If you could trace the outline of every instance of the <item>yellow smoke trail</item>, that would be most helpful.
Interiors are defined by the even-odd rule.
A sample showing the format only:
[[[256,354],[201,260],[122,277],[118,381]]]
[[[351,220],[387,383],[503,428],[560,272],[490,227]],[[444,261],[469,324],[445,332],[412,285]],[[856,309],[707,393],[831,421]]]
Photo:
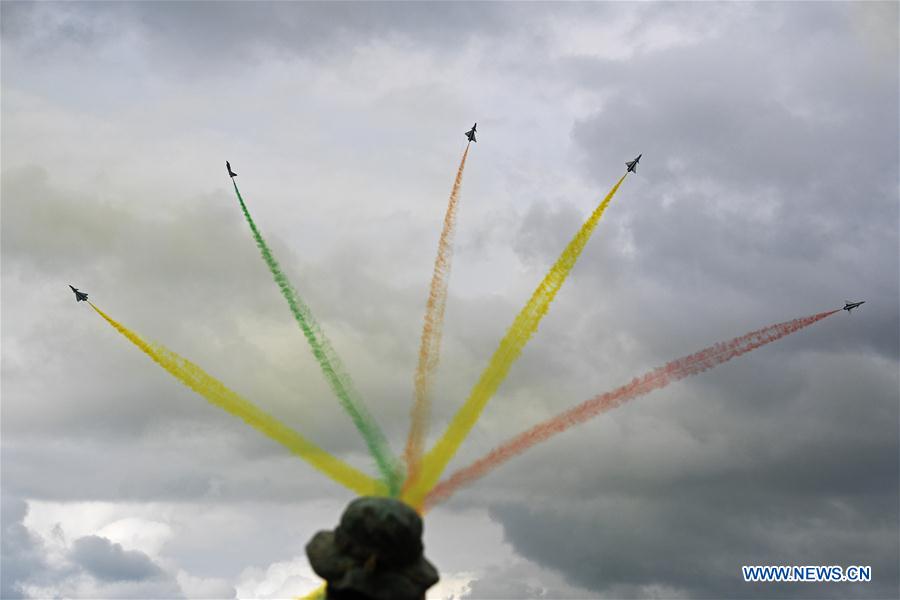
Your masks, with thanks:
[[[509,370],[538,326],[540,321],[577,260],[608,205],[625,178],[623,175],[570,242],[533,294],[529,301],[516,317],[466,401],[456,414],[444,434],[422,460],[418,479],[409,483],[402,498],[413,506],[421,508],[425,496],[437,482],[449,462],[476,422],[485,406],[505,378]]]
[[[411,423],[404,457],[407,464],[407,482],[413,481],[416,477],[423,452],[423,444],[430,414],[430,395],[433,378],[438,364],[447,294],[448,280],[452,255],[452,240],[454,235],[459,196],[469,145],[467,145],[461,160],[450,195],[438,247],[426,309],[420,347],[417,369],[415,375],[415,400],[411,414]]]
[[[324,600],[325,596],[326,588],[326,584],[323,584],[308,594],[302,597],[295,598],[294,600]]]
[[[163,368],[189,388],[202,396],[212,404],[242,419],[248,424],[284,446],[308,462],[314,467],[334,480],[360,495],[386,495],[387,489],[383,483],[375,480],[326,452],[230,389],[190,361],[158,344],[148,342],[113,319],[89,302],[93,309],[114,328]]]

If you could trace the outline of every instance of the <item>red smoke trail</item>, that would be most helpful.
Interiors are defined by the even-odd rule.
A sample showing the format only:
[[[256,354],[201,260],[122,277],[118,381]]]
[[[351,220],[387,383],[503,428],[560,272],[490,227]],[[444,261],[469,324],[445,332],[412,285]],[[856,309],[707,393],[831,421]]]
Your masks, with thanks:
[[[432,489],[425,499],[426,509],[446,499],[462,486],[483,476],[506,461],[547,439],[627,401],[692,375],[698,374],[746,353],[811,325],[839,311],[834,310],[769,326],[722,343],[718,343],[693,354],[675,360],[644,375],[617,389],[595,397],[531,428],[497,447],[481,459],[458,471]]]

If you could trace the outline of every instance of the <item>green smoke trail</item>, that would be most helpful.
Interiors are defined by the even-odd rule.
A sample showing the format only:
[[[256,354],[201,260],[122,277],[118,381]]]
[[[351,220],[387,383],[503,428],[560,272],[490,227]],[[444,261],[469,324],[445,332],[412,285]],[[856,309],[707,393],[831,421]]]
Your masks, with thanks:
[[[387,485],[391,497],[399,494],[402,476],[399,462],[393,457],[383,432],[362,404],[348,374],[344,371],[335,351],[305,304],[299,297],[262,237],[248,210],[236,184],[232,178],[233,185],[243,213],[255,239],[257,245],[292,313],[307,340],[318,363],[329,385],[363,437]]]

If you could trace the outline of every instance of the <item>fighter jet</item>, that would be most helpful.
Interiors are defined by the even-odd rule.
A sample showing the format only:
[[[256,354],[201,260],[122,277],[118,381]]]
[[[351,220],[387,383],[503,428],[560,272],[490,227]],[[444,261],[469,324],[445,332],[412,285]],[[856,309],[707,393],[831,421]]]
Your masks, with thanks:
[[[845,305],[842,309],[848,311],[848,313],[851,313],[852,309],[859,307],[860,305],[865,303],[865,301],[855,302],[845,301]]]
[[[477,122],[476,122],[471,129],[467,132],[465,134],[470,142],[477,142],[476,138],[475,137],[476,132]]]
[[[80,292],[77,288],[75,288],[70,284],[69,286],[75,294],[76,298],[76,302],[81,301],[88,301],[88,294],[84,292]]]
[[[228,171],[229,176],[233,178],[238,175],[237,174],[233,172],[230,166],[230,162],[226,161],[226,167]]]
[[[637,158],[632,161],[629,161],[625,163],[627,167],[627,172],[636,172],[636,168],[641,158],[642,154],[639,154]]]

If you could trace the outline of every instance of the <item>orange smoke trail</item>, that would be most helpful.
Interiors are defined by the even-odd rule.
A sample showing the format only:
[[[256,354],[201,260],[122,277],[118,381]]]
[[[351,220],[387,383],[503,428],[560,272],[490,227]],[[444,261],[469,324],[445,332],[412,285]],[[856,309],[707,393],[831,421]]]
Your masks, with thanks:
[[[452,242],[455,230],[459,196],[469,145],[467,145],[461,160],[450,195],[438,247],[425,314],[416,373],[414,381],[415,399],[411,414],[411,423],[404,455],[407,466],[407,481],[412,481],[417,474],[423,451],[423,446],[430,414],[430,396],[433,377],[439,361],[443,324],[452,254]]]
[[[480,459],[455,473],[432,489],[426,498],[424,507],[428,508],[446,499],[461,487],[483,476],[503,463],[533,446],[550,438],[601,413],[614,408],[629,400],[646,394],[692,375],[698,374],[811,325],[839,311],[834,310],[769,326],[722,343],[715,344],[698,352],[673,361],[642,376],[621,387],[593,398],[535,426],[505,442]]]
[[[550,305],[570,273],[615,194],[625,179],[627,174],[621,177],[573,237],[512,323],[466,401],[457,412],[441,437],[422,459],[417,477],[407,477],[401,498],[412,506],[421,507],[425,497],[438,482],[444,470],[477,421],[481,413],[501,384],[549,309]]]

